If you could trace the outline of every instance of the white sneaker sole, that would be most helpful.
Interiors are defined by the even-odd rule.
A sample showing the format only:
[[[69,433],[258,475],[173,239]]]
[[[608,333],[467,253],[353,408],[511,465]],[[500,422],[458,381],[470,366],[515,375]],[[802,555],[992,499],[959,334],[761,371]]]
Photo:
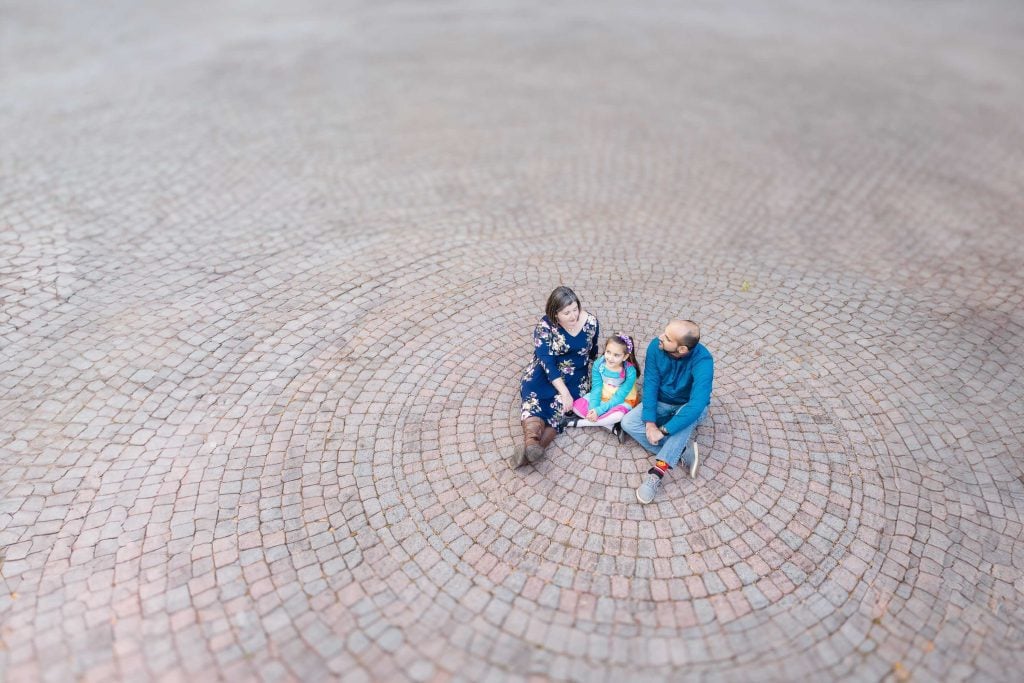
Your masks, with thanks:
[[[690,467],[689,473],[691,478],[695,478],[699,467],[700,461],[699,451],[697,443],[695,441],[692,443],[693,453],[693,461]]]

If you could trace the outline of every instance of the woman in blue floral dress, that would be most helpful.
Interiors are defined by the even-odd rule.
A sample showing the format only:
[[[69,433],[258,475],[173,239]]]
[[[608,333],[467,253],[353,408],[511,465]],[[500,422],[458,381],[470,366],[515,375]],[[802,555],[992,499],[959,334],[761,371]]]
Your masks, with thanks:
[[[599,323],[596,317],[584,310],[577,295],[568,287],[560,286],[550,294],[545,309],[545,315],[536,326],[533,334],[534,354],[530,365],[523,374],[521,383],[522,411],[521,416],[524,433],[524,443],[516,448],[510,460],[513,467],[535,462],[543,457],[545,449],[562,429],[565,415],[569,413],[574,401],[589,391],[591,364],[598,354]]]

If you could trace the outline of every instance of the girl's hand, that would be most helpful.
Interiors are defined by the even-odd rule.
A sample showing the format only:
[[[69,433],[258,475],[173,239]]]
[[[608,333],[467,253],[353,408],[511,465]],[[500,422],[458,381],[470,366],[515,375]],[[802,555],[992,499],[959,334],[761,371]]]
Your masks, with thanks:
[[[586,419],[593,422],[598,420],[598,416],[596,412],[596,410],[592,409],[587,413],[587,415]]]

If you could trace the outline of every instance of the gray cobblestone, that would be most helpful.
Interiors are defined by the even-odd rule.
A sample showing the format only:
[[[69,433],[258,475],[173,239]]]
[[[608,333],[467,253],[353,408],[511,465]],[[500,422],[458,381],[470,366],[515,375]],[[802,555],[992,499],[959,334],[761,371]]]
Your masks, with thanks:
[[[1021,41],[1019,2],[765,5],[746,0],[726,6],[564,3],[548,8],[472,4],[446,11],[405,2],[355,8],[256,2],[194,7],[138,3],[62,6],[59,21],[22,1],[8,6],[0,59],[4,165],[0,176],[0,680],[529,680],[738,680],[998,680],[1020,665],[1020,430],[1024,292]],[[552,286],[571,284],[608,329],[647,340],[675,315],[700,320],[717,364],[713,407],[697,438],[705,458],[696,480],[672,471],[655,505],[637,506],[632,492],[651,459],[600,430],[567,430],[535,467],[509,472],[503,459],[519,437],[517,379],[529,356],[529,332]]]

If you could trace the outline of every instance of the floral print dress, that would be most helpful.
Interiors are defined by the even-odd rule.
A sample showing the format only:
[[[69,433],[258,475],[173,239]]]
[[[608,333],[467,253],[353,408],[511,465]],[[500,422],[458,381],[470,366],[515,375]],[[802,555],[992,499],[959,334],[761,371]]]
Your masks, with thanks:
[[[564,411],[552,381],[559,378],[563,379],[574,400],[589,392],[591,363],[598,356],[599,323],[596,317],[587,312],[587,318],[579,332],[573,336],[544,316],[536,326],[533,334],[534,352],[532,362],[523,374],[521,384],[522,408],[522,419],[538,417],[561,432],[563,424]]]

